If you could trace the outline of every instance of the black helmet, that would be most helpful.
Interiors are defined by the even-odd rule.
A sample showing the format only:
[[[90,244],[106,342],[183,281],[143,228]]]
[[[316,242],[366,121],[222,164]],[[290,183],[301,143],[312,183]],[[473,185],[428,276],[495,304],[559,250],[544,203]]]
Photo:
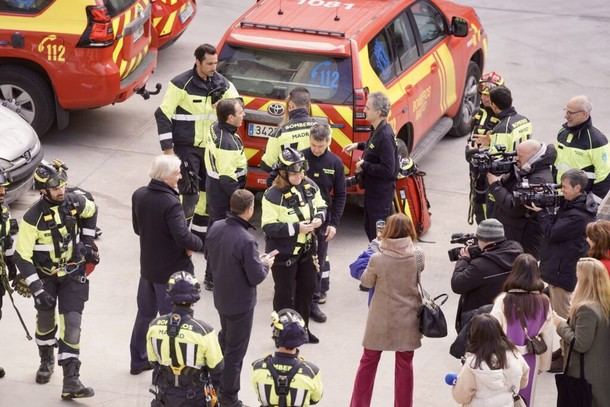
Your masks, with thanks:
[[[297,173],[308,170],[308,163],[303,154],[294,148],[292,147],[288,147],[283,149],[280,155],[280,160],[277,166],[277,170],[284,170],[288,172]]]
[[[177,304],[193,304],[200,300],[200,285],[193,275],[185,271],[180,271],[172,274],[168,281],[168,294],[172,303]]]
[[[34,189],[40,190],[59,187],[64,185],[67,181],[67,168],[63,162],[59,160],[54,160],[51,164],[45,161],[41,162],[34,174]]]
[[[4,187],[8,187],[12,181],[12,179],[11,175],[7,172],[3,171],[0,171],[0,186]]]
[[[285,347],[290,349],[294,349],[307,342],[309,337],[304,320],[298,312],[290,308],[286,308],[276,312],[275,311],[271,314],[273,331],[272,338],[274,339],[276,347]]]

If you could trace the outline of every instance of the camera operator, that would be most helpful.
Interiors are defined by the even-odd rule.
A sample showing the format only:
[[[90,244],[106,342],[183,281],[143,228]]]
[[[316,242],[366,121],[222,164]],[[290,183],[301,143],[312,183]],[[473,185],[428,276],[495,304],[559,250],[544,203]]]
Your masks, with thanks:
[[[487,304],[492,304],[496,296],[501,292],[503,284],[510,272],[514,259],[524,251],[517,242],[505,239],[504,227],[498,220],[493,218],[482,221],[478,226],[476,232],[478,249],[472,246],[462,248],[451,279],[451,287],[454,293],[461,295],[456,315],[455,331],[460,332],[465,314]]]
[[[563,199],[556,213],[552,214],[534,205],[529,208],[535,211],[542,227],[545,240],[541,249],[541,262],[540,267],[543,280],[549,284],[551,304],[554,311],[563,318],[567,318],[570,304],[570,298],[576,284],[576,265],[579,258],[587,255],[588,247],[586,239],[586,225],[590,222],[594,221],[597,208],[593,193],[587,193],[586,189],[589,181],[586,173],[579,169],[570,169],[561,175],[561,188],[563,195]]]
[[[490,173],[486,174],[489,185],[489,190],[495,200],[494,215],[504,226],[507,239],[519,242],[522,246],[525,253],[529,253],[538,259],[540,247],[542,243],[542,230],[535,213],[525,207],[519,199],[512,193],[522,182],[526,181],[530,184],[541,184],[553,182],[552,166],[556,157],[556,151],[553,145],[548,145],[535,140],[526,140],[518,145],[516,149],[517,155],[516,165],[510,173],[500,177]]]

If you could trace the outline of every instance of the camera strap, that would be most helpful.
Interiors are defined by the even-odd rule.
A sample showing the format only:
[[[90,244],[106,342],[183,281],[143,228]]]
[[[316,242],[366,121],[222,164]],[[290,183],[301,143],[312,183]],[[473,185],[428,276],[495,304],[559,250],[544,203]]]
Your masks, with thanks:
[[[268,355],[265,359],[268,371],[269,371],[274,381],[275,391],[278,396],[278,407],[289,407],[287,403],[287,397],[290,391],[290,384],[301,367],[302,363],[300,359],[296,358],[291,362],[292,366],[290,370],[286,372],[284,371],[281,372],[276,369],[273,363],[273,359],[272,355]],[[291,398],[291,402],[293,402],[295,401]],[[291,407],[294,405],[291,403]]]

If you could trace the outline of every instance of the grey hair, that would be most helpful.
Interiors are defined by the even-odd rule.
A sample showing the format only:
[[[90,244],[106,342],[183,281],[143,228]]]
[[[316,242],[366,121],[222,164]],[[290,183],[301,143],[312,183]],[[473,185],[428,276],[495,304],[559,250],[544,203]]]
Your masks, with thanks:
[[[181,160],[177,156],[173,155],[162,154],[156,156],[153,160],[149,173],[149,178],[159,181],[163,181],[167,177],[180,168],[181,164]]]
[[[319,142],[323,141],[327,141],[331,139],[330,126],[326,124],[315,123],[310,130],[310,136],[315,140]]]
[[[379,111],[382,117],[387,117],[390,111],[391,105],[389,98],[384,94],[380,92],[374,92],[369,95],[369,98],[372,102],[372,106],[374,110]]]
[[[592,104],[588,97],[584,95],[579,95],[572,98],[572,101],[578,103],[581,109],[587,113],[590,114],[592,110]]]
[[[586,172],[581,169],[572,168],[563,173],[561,177],[561,181],[567,180],[571,187],[573,188],[578,185],[580,186],[581,192],[585,193],[589,181]]]

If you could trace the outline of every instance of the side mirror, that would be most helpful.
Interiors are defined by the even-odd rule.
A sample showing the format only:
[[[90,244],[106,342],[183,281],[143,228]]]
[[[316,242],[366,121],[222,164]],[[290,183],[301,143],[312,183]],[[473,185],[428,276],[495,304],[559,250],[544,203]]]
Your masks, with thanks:
[[[451,25],[451,34],[457,37],[466,37],[468,34],[469,28],[467,20],[464,19],[460,17],[455,16],[452,18]]]

